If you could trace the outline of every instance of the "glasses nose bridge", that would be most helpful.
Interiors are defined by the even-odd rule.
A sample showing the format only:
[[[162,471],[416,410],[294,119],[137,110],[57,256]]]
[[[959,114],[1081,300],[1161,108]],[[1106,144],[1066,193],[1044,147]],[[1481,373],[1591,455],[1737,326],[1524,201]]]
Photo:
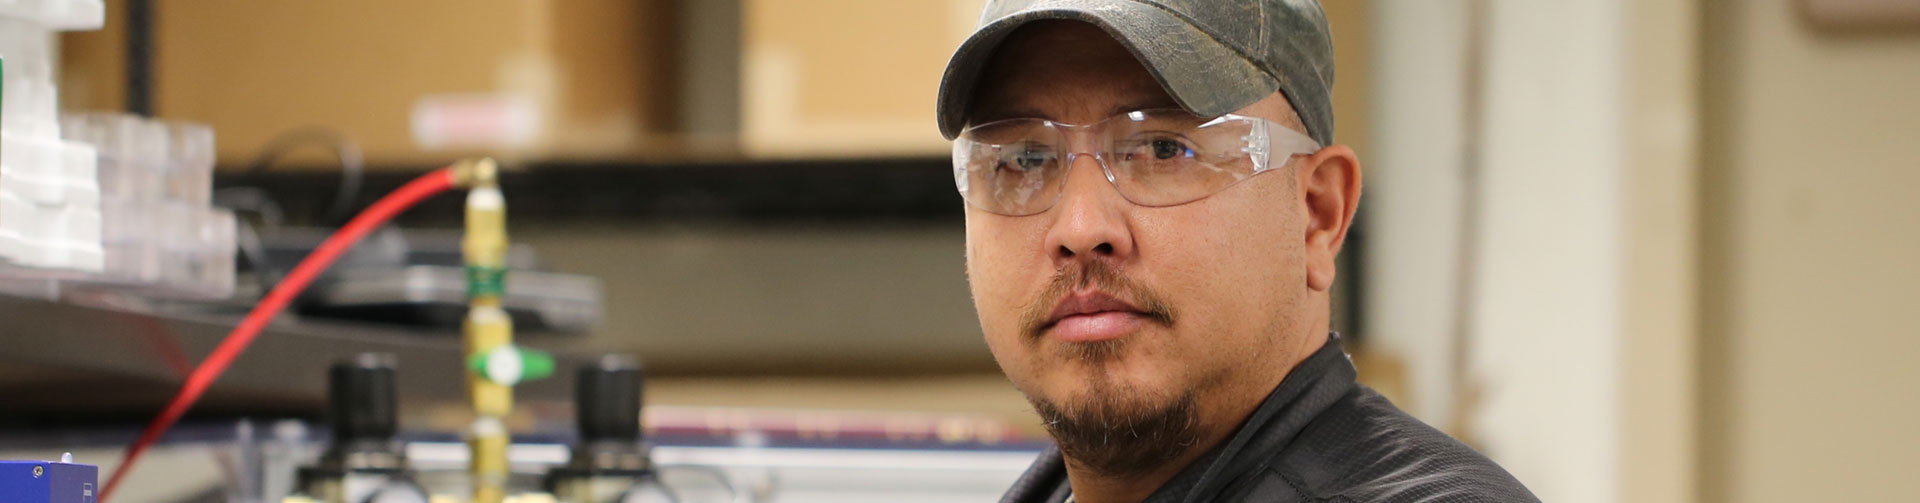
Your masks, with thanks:
[[[1103,123],[1085,125],[1072,125],[1057,123],[1052,123],[1063,143],[1060,150],[1065,152],[1065,172],[1063,179],[1070,174],[1080,155],[1088,155],[1092,157],[1106,180],[1118,190],[1118,184],[1106,153],[1107,145]]]

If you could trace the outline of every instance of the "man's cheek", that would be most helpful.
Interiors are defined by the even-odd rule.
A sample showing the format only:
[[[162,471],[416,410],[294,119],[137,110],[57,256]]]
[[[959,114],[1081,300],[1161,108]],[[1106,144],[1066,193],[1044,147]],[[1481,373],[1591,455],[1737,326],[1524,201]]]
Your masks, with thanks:
[[[991,265],[973,269],[971,279],[978,316],[990,342],[1003,344],[1017,338],[1019,314],[1022,308],[1022,297],[1006,270]],[[1003,348],[995,347],[996,352]]]
[[[1023,279],[1031,275],[1032,265],[1021,261],[1019,255],[994,247],[977,250],[981,254],[977,261],[974,271],[978,276],[972,279],[982,287],[983,292],[994,296],[995,303],[1002,305],[1013,303],[1022,289]]]

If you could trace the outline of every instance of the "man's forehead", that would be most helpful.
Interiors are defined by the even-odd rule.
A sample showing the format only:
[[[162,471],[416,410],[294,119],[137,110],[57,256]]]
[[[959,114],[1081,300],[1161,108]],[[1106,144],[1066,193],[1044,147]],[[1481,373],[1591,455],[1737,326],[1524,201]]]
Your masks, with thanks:
[[[1016,31],[996,50],[987,64],[967,122],[975,124],[1010,118],[1042,118],[1069,122],[1089,121],[1135,110],[1155,108],[1179,108],[1178,104],[1131,53],[1105,32],[1090,24],[1070,21],[1034,22]]]

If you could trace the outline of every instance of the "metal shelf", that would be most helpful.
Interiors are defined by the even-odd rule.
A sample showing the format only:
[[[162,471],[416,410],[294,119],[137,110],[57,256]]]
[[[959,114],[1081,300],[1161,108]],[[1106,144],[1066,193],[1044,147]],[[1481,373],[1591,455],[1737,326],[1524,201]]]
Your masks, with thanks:
[[[719,222],[761,224],[815,223],[899,223],[950,224],[962,221],[962,204],[954,184],[951,161],[943,156],[904,158],[820,160],[728,160],[705,162],[575,162],[555,161],[505,165],[501,183],[513,221]],[[319,214],[331,203],[340,175],[332,168],[305,167],[271,171],[251,175],[216,171],[217,187],[257,187],[272,195],[293,224],[328,224],[299,220]],[[368,170],[356,207],[363,207],[375,197],[397,187],[432,166],[383,166]],[[457,224],[461,214],[458,198],[438,198],[414,208],[397,220],[404,225],[444,226]]]
[[[170,397],[190,367],[211,351],[243,315],[239,306],[206,307],[120,306],[107,303],[53,302],[0,295],[0,422],[110,422],[148,417]],[[363,352],[391,353],[400,361],[399,392],[404,401],[456,402],[465,400],[461,344],[457,333],[427,333],[393,328],[299,319],[285,314],[257,337],[249,348],[210,389],[195,413],[213,415],[263,413],[317,416],[324,402],[326,368],[333,363]],[[571,374],[586,358],[559,354],[555,378],[522,384],[516,393],[519,398],[563,400],[570,396]]]

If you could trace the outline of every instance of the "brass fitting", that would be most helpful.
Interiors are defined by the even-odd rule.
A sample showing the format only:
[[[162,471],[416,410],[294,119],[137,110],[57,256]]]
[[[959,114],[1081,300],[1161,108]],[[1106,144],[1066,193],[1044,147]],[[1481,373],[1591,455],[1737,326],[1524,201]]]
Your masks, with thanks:
[[[455,185],[461,188],[498,187],[498,165],[492,158],[470,158],[457,161],[452,167]]]

